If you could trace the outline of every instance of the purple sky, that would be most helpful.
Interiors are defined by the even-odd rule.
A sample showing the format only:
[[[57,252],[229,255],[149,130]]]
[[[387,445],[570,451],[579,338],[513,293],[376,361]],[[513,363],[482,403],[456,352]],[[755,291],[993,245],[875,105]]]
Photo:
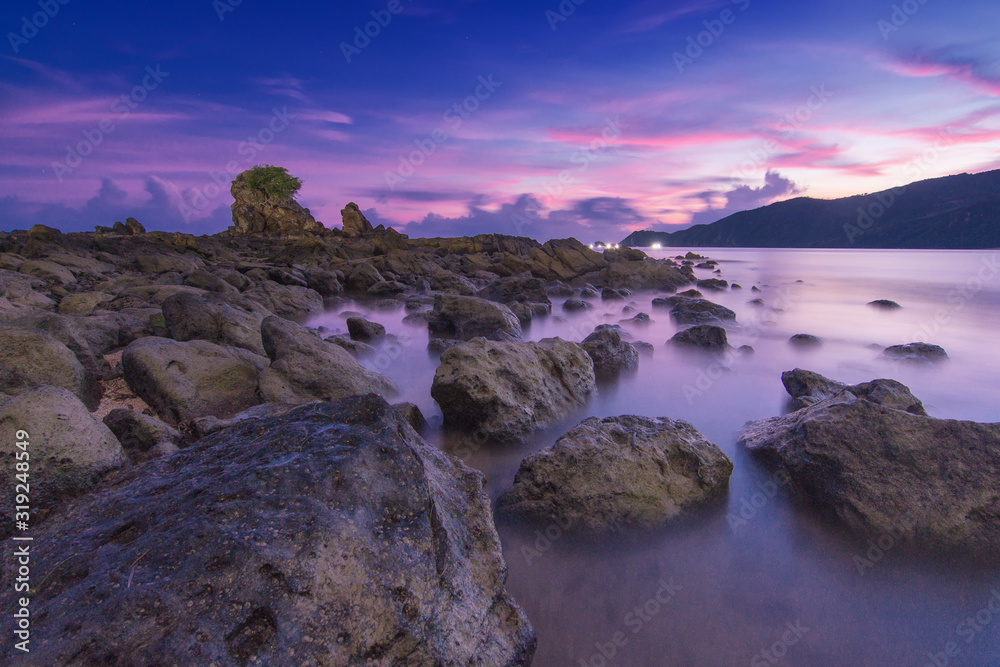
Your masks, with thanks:
[[[494,233],[618,240],[634,229],[674,229],[797,195],[832,197],[875,191],[915,180],[1000,167],[1000,4],[993,0],[811,3],[693,0],[678,3],[551,0],[547,3],[394,0],[350,3],[265,3],[201,0],[159,5],[16,0],[5,4],[0,21],[6,35],[0,56],[0,229],[25,228],[37,222],[83,231],[133,215],[150,228],[214,234],[230,224],[228,182],[236,172],[262,162],[283,165],[305,182],[297,199],[327,226],[339,226],[342,206],[355,200],[371,219],[415,236]]]

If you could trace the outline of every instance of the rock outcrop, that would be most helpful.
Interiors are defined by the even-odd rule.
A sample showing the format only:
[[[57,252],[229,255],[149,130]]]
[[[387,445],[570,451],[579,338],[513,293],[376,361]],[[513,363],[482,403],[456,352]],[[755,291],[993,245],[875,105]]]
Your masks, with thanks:
[[[432,384],[431,394],[441,407],[446,427],[478,432],[485,438],[501,442],[520,441],[536,430],[556,423],[584,405],[596,387],[593,362],[582,346],[553,337],[536,342],[495,342],[478,338],[450,348],[443,353]]]
[[[622,372],[634,370],[639,366],[639,356],[637,350],[632,344],[622,338],[622,332],[617,328],[602,326],[589,335],[582,341],[581,345],[594,362],[594,371],[596,379],[600,381],[611,381],[617,379]]]
[[[781,380],[791,399],[791,408],[800,409],[824,399],[832,397],[845,390],[860,398],[888,407],[919,415],[928,415],[921,401],[913,395],[907,387],[898,381],[887,379],[878,379],[852,386],[832,380],[814,372],[797,368],[793,370],[782,373]]]
[[[158,459],[123,476],[120,482],[39,527],[34,538],[49,547],[32,554],[32,564],[41,574],[32,595],[32,659],[36,664],[59,665],[137,664],[260,665],[493,665],[509,667],[531,663],[536,636],[524,614],[505,589],[506,569],[481,475],[424,443],[387,403],[375,395],[304,406],[277,417],[248,420],[207,437],[171,457]],[[12,587],[5,587],[0,600],[6,609],[14,608]],[[5,560],[6,580],[14,560]]]
[[[349,202],[341,211],[342,219],[342,231],[344,235],[350,238],[368,238],[374,236],[374,228],[361,211],[357,204],[353,202]]]
[[[282,236],[324,231],[324,226],[315,220],[309,211],[290,198],[273,198],[261,189],[251,187],[247,182],[247,172],[242,172],[233,180],[230,191],[235,200],[231,206],[233,225],[230,232],[235,235],[255,235]]]
[[[500,495],[497,513],[540,522],[557,522],[568,530],[590,533],[606,533],[659,527],[725,495],[734,465],[727,456],[687,422],[634,416],[603,418],[590,417],[564,435],[551,447],[531,455],[521,462],[512,487]]]

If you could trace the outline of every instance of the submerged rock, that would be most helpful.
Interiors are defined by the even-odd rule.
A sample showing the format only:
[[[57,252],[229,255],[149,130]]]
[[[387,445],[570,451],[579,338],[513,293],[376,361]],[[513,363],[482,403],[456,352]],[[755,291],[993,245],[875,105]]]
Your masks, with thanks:
[[[678,324],[690,324],[694,325],[707,324],[720,324],[726,322],[735,322],[736,314],[728,308],[704,299],[692,299],[681,297],[669,297],[667,301],[674,299],[670,316]]]
[[[582,299],[574,298],[568,298],[562,305],[563,310],[570,312],[577,312],[590,309],[594,306],[591,303]]]
[[[703,349],[715,352],[726,350],[729,346],[726,330],[721,327],[712,325],[699,325],[676,333],[668,342],[670,344]]]
[[[757,459],[788,474],[795,495],[862,534],[876,537],[888,534],[895,541],[935,548],[971,550],[995,554],[1000,547],[1000,486],[996,473],[1000,466],[1000,425],[937,419],[889,407],[899,395],[898,391],[885,392],[874,383],[869,384],[868,395],[847,390],[790,414],[747,424],[740,436],[740,443]]]
[[[948,356],[945,350],[941,346],[920,342],[892,346],[885,348],[883,355],[887,358],[906,362],[927,363],[932,363],[947,360]]]
[[[638,351],[632,344],[624,340],[621,331],[615,327],[601,326],[582,341],[581,345],[594,362],[594,371],[596,379],[602,381],[609,381],[617,379],[622,372],[637,369],[639,361]]]
[[[882,310],[895,310],[900,309],[903,307],[895,301],[883,299],[879,299],[868,303],[867,305]]]
[[[822,345],[822,340],[818,337],[814,335],[802,333],[791,336],[787,341],[792,345],[799,348],[814,348]]]
[[[303,406],[281,416],[250,420],[212,435],[169,458],[158,459],[124,476],[117,486],[88,498],[67,515],[43,524],[34,536],[49,547],[31,556],[41,574],[32,598],[32,658],[37,664],[362,665],[530,665],[536,638],[527,618],[504,588],[506,569],[481,475],[426,444],[384,400],[372,395]],[[5,609],[14,607],[12,587],[0,594]]]
[[[555,338],[544,339],[538,342],[494,342],[478,338],[445,350],[433,380],[431,394],[441,407],[446,427],[480,432],[484,437],[503,442],[518,441],[539,429],[553,424],[583,406],[596,387],[593,361],[580,345]]]
[[[783,385],[792,399],[791,404],[794,409],[799,409],[836,395],[845,390],[856,396],[877,404],[919,415],[928,415],[921,401],[913,395],[907,387],[898,381],[887,379],[878,379],[851,386],[832,380],[812,371],[800,369],[783,372],[781,377]]]
[[[559,525],[578,532],[603,533],[659,527],[725,494],[734,465],[727,456],[687,422],[634,416],[622,416],[602,419],[594,417],[585,420],[564,435],[551,447],[531,455],[522,461],[512,487],[501,495],[498,502],[498,513],[539,522],[558,521]]]

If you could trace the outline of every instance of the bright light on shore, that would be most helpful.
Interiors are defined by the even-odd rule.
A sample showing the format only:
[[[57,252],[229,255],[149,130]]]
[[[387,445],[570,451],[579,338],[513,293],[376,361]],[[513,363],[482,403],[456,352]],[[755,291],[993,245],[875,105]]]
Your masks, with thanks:
[[[657,242],[654,242],[651,246],[650,245],[651,249],[660,249],[661,247],[661,243]]]

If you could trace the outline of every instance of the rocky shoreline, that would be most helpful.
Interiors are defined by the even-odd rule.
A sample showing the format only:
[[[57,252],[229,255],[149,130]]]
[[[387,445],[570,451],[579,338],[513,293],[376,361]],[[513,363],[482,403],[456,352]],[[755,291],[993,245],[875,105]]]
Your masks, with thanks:
[[[695,254],[658,261],[631,247],[596,252],[572,238],[545,242],[502,235],[417,240],[369,223],[354,203],[344,207],[342,229],[325,229],[302,207],[272,203],[234,182],[234,228],[213,237],[147,231],[134,219],[89,233],[65,234],[45,226],[0,235],[0,420],[5,460],[14,460],[14,431],[32,429],[32,531],[50,547],[36,564],[42,578],[32,591],[37,655],[50,664],[97,665],[113,659],[138,664],[530,664],[537,640],[529,620],[505,589],[506,569],[482,475],[423,440],[424,418],[414,404],[392,403],[397,383],[357,361],[399,333],[357,315],[347,320],[348,334],[325,337],[301,323],[349,297],[408,312],[407,321],[427,322],[431,354],[441,355],[431,391],[444,416],[444,428],[473,435],[488,447],[515,444],[583,409],[593,394],[636,368],[652,346],[613,324],[585,321],[575,340],[524,341],[524,327],[553,313],[550,296],[565,296],[564,311],[583,314],[594,299],[620,301],[640,290],[653,295],[651,306],[687,327],[669,343],[695,354],[729,354],[726,328],[737,326],[735,313],[703,296],[704,292],[741,289],[723,280],[715,262]],[[883,379],[852,387],[797,368],[783,377],[794,412],[748,424],[739,441],[756,460],[787,475],[796,498],[862,535],[895,530],[900,541],[927,548],[990,552],[1000,548],[1000,425],[933,419],[903,384]],[[513,485],[500,497],[497,513],[529,521],[556,521],[574,532],[596,536],[650,530],[725,498],[734,462],[686,421],[624,415],[583,420],[547,449],[524,458]],[[932,363],[948,358],[942,349],[917,345],[888,348],[887,357]],[[12,499],[4,498],[0,538],[14,534]],[[647,323],[650,315],[624,308],[622,322]],[[698,281],[694,266],[720,274]]]

